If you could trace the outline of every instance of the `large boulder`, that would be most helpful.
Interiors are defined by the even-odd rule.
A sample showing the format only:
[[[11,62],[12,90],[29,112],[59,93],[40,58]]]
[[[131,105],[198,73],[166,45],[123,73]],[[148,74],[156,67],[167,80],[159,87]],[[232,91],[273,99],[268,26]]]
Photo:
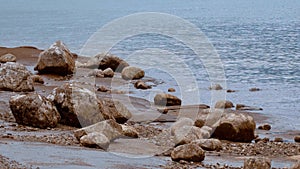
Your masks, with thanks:
[[[176,147],[171,153],[171,159],[174,161],[178,161],[182,160],[187,161],[200,162],[204,160],[205,158],[205,152],[201,147],[194,143],[189,143],[191,144],[187,144]]]
[[[106,109],[108,109],[108,113],[112,116],[113,116],[116,121],[117,122],[121,124],[122,124],[128,121],[132,116],[131,112],[130,112],[124,104],[117,100],[107,99],[102,99],[102,102]]]
[[[177,97],[173,95],[164,93],[159,93],[154,97],[154,101],[155,105],[168,106],[182,105],[181,104],[181,99],[180,99]]]
[[[182,126],[182,127],[175,130],[174,135],[174,143],[177,145],[181,145],[190,143],[193,141],[200,139],[206,139],[210,137],[210,130],[204,127],[205,128],[200,128],[193,126]]]
[[[255,137],[255,133],[256,124],[251,116],[243,114],[229,113],[225,113],[213,126],[213,128],[215,128],[214,132],[211,137],[217,138],[223,140],[227,140],[241,142],[251,142]]]
[[[271,160],[269,158],[261,157],[253,157],[246,159],[244,162],[244,169],[270,169],[271,167]]]
[[[96,68],[104,70],[108,68],[111,68],[113,71],[118,72],[122,72],[122,70],[126,67],[130,65],[127,62],[120,58],[116,56],[109,54],[98,54],[90,59],[85,65],[84,63],[84,67],[91,68]]]
[[[220,140],[216,139],[199,139],[194,141],[191,143],[195,143],[199,145],[203,150],[210,151],[218,151],[222,149],[222,144]]]
[[[40,95],[36,93],[29,93],[31,94],[23,95],[18,95],[11,97],[10,101],[9,102],[11,111],[15,118],[17,123],[20,124],[25,125],[42,128],[52,127],[56,127],[60,119],[60,115],[55,107],[52,102],[45,97]]]
[[[0,57],[0,61],[1,63],[12,62],[16,62],[16,58],[17,59],[15,55],[8,53],[6,54],[5,54],[1,56]]]
[[[135,67],[131,66],[127,66],[129,67],[125,67],[122,71],[121,74],[123,79],[128,80],[140,79],[144,77],[145,73],[142,69]]]
[[[78,84],[73,83],[67,83],[59,87],[55,88],[52,92],[48,97],[55,105],[61,116],[61,123],[67,125],[75,127],[83,127],[88,126],[107,119],[114,118],[109,115],[107,109],[106,111],[101,101],[97,97],[95,93],[88,89]]]
[[[74,59],[72,54],[63,42],[59,41],[58,41],[53,44],[46,50],[40,53],[39,57],[38,62],[34,69],[35,70],[42,74],[44,73],[47,74],[53,74],[64,75],[73,74],[75,71],[75,59]]]
[[[110,141],[105,135],[99,132],[93,132],[91,133],[90,133],[81,137],[80,140],[80,144],[86,147],[94,148],[98,148],[106,150],[109,147]]]
[[[30,73],[24,65],[18,63],[8,62],[4,64],[1,64],[0,69],[0,88],[1,90],[5,90],[19,92],[25,92],[32,91],[34,90],[33,81],[31,77],[32,74]]]
[[[122,126],[111,119],[112,120],[107,120],[100,122],[97,123],[74,131],[74,136],[79,140],[84,136],[89,134],[90,133],[98,132],[101,133],[106,136],[109,140],[109,141],[113,141],[113,140],[122,136],[123,134]]]

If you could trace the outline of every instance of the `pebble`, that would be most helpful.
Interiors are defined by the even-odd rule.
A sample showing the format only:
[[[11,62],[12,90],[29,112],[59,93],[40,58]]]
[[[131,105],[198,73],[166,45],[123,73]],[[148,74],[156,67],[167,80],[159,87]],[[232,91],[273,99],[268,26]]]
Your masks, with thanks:
[[[267,124],[260,125],[258,128],[258,129],[263,130],[271,130],[271,125],[266,123]]]
[[[295,136],[294,139],[295,142],[300,142],[300,134],[299,136]]]

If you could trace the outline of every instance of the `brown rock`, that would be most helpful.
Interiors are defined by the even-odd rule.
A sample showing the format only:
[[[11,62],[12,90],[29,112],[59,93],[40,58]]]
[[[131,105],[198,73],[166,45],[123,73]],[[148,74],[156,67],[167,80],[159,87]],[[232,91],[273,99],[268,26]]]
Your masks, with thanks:
[[[244,169],[270,169],[271,167],[271,160],[269,158],[261,157],[252,157],[254,158],[249,158],[244,161]]]
[[[64,75],[73,74],[75,71],[75,61],[72,54],[63,42],[59,41],[57,41],[46,50],[41,53],[40,53],[39,57],[38,62],[34,69],[40,73],[53,74]]]
[[[94,132],[90,133],[81,137],[80,140],[80,142],[83,146],[87,147],[96,148],[100,148],[105,150],[109,147],[110,141],[105,135],[99,132]]]
[[[211,86],[208,88],[211,90],[221,90],[224,88],[219,84],[215,84]]]
[[[253,92],[262,90],[258,88],[250,88],[249,91]]]
[[[129,67],[125,67],[122,71],[121,74],[123,79],[128,80],[140,79],[144,77],[145,73],[142,69],[135,67],[131,66],[127,66]]]
[[[275,139],[274,137],[274,142],[283,142],[283,138],[276,137]]]
[[[34,82],[42,84],[44,84],[44,82],[43,78],[39,75],[32,75],[31,78],[33,81]]]
[[[93,70],[88,73],[88,76],[92,76],[100,78],[104,78],[104,74],[102,70],[96,69]]]
[[[230,101],[226,100],[222,100],[217,102],[216,101],[215,108],[221,109],[225,109],[234,107],[233,103]]]
[[[127,62],[120,58],[116,56],[112,55],[108,55],[108,54],[104,56],[100,54],[101,55],[97,55],[100,56],[99,59],[100,61],[98,65],[99,65],[98,68],[104,70],[108,68],[111,68],[113,71],[118,72],[122,72],[122,70],[126,67],[130,65]]]
[[[108,109],[109,112],[108,112],[118,123],[122,124],[128,121],[132,116],[131,112],[130,112],[124,104],[117,100],[108,99],[104,99],[102,100],[103,106]]]
[[[155,105],[168,106],[181,105],[181,100],[177,97],[173,95],[164,93],[158,93],[160,94],[156,94],[155,98],[154,96],[154,101]]]
[[[135,82],[134,87],[138,89],[144,89],[145,90],[146,89],[150,89],[152,87],[148,85],[144,82],[140,80],[139,80]]]
[[[31,74],[24,65],[17,63],[12,62],[8,62],[4,64],[1,64],[0,69],[0,90],[5,90],[19,92],[25,92],[34,91],[33,80],[32,82]]]
[[[222,144],[220,140],[216,139],[199,139],[194,141],[191,143],[195,143],[199,145],[203,150],[210,151],[218,151],[222,149]]]
[[[124,137],[125,136],[133,138],[138,138],[138,132],[137,131],[134,127],[125,125],[121,125],[122,127]]]
[[[300,134],[299,136],[295,136],[294,139],[295,142],[300,142]]]
[[[258,128],[258,129],[263,130],[271,130],[271,125],[266,123],[267,124],[260,125]]]
[[[101,86],[96,90],[102,92],[107,92],[111,90],[109,89],[104,86]]]
[[[181,145],[190,143],[195,140],[200,139],[206,139],[210,137],[210,130],[204,127],[205,128],[200,128],[193,126],[183,126],[174,131],[174,141],[176,145]]]
[[[202,127],[205,125],[205,120],[201,119],[197,119],[194,123],[194,126],[201,128]]]
[[[6,54],[5,54],[1,56],[0,57],[0,61],[1,63],[12,62],[16,62],[16,58],[17,60],[16,56],[12,55],[14,54],[8,53]]]
[[[10,102],[9,100],[10,108],[15,118],[17,123],[29,126],[37,127],[41,128],[56,127],[56,126],[60,119],[60,116],[56,108],[52,103],[52,102],[45,97],[40,95],[36,93],[29,93],[31,94],[23,95],[18,95],[11,97]]]
[[[108,77],[112,78],[114,75],[114,71],[110,68],[106,68],[107,69],[103,70],[103,73],[104,77]]]
[[[194,143],[189,143],[191,144],[187,144],[176,147],[171,153],[171,159],[174,161],[178,161],[182,160],[187,161],[200,162],[204,160],[205,158],[205,152],[201,147]]]
[[[171,127],[171,134],[174,135],[176,130],[177,130],[183,127],[184,126],[193,126],[194,122],[192,119],[184,117],[182,117],[174,123]]]
[[[177,91],[173,88],[170,88],[169,87],[168,92],[174,92]]]

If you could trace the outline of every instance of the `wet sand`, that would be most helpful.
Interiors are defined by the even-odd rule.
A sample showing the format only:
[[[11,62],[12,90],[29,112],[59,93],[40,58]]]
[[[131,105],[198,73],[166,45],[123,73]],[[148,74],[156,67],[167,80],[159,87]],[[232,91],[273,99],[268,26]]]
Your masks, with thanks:
[[[170,158],[163,155],[168,155],[168,151],[174,147],[173,139],[169,132],[169,128],[173,122],[177,119],[180,111],[180,116],[191,116],[190,111],[193,110],[204,111],[205,105],[191,105],[179,107],[173,107],[165,114],[161,114],[151,101],[141,98],[127,96],[127,92],[139,92],[139,90],[132,88],[126,91],[132,82],[124,81],[118,73],[113,80],[114,85],[118,85],[118,89],[111,92],[105,92],[95,91],[99,98],[106,98],[113,97],[121,101],[126,104],[133,115],[128,124],[136,128],[139,133],[140,139],[116,139],[110,146],[107,153],[101,150],[82,148],[72,133],[76,128],[60,125],[52,129],[40,129],[16,124],[14,119],[9,109],[8,101],[10,97],[17,94],[16,92],[0,91],[0,151],[1,159],[0,166],[9,164],[27,168],[33,167],[52,168],[93,168],[99,168],[99,166],[105,166],[109,168],[168,168],[177,167],[181,168],[186,167],[192,168],[201,167],[208,168],[221,166],[231,166],[231,168],[239,168],[242,164],[244,158],[254,156],[267,156],[274,160],[272,166],[278,168],[291,166],[295,159],[299,159],[300,151],[300,144],[292,143],[293,137],[300,134],[300,131],[289,131],[283,132],[256,130],[257,134],[262,138],[267,137],[271,139],[275,137],[282,137],[285,143],[266,142],[268,143],[234,143],[226,141],[222,141],[224,149],[219,152],[208,152],[203,163],[181,163],[172,162]],[[32,47],[26,47],[8,48],[0,47],[0,55],[7,53],[13,53],[17,58],[17,62],[26,65],[31,71],[36,64],[39,54],[42,50]],[[55,88],[73,79],[70,77],[63,77],[52,75],[42,75],[45,82],[44,84],[35,84],[35,91],[46,96]],[[112,78],[98,78],[90,80],[91,83],[95,83],[96,87],[103,86],[107,88],[111,88]],[[247,112],[241,112],[253,116],[257,124],[265,123],[269,118],[259,113]],[[87,73],[87,70],[82,69],[74,78],[81,78],[82,74]],[[145,77],[150,81],[155,82],[151,77]],[[78,60],[85,60],[86,58],[78,57]]]

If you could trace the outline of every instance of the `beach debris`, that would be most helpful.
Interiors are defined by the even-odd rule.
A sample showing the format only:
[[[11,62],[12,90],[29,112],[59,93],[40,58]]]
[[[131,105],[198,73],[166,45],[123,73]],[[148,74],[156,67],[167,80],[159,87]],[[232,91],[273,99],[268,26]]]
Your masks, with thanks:
[[[182,117],[180,118],[176,121],[176,122],[172,124],[171,129],[171,135],[174,135],[176,130],[178,130],[178,129],[183,127],[184,126],[192,126],[194,125],[194,121],[191,119],[186,117]]]
[[[78,129],[74,131],[74,135],[79,141],[81,137],[82,137],[89,134],[90,133],[97,132],[101,133],[107,137],[110,142],[122,136],[123,134],[122,126],[119,124],[114,120],[111,119],[109,120],[102,121],[92,125],[79,129]]]
[[[155,105],[166,106],[170,106],[181,105],[181,99],[180,99],[177,97],[173,95],[164,93],[159,93],[154,97],[154,101]]]
[[[85,135],[80,138],[80,144],[86,147],[95,148],[99,148],[105,150],[109,147],[110,141],[105,135],[99,132],[94,132],[90,133],[87,133],[89,134]]]
[[[97,97],[95,93],[79,84],[71,83],[67,83],[63,85],[54,89],[48,97],[55,105],[61,116],[61,120],[60,123],[70,126],[77,127],[83,127],[88,126],[107,119],[113,118],[108,112],[104,110],[104,107],[101,101]]]
[[[171,153],[171,159],[174,161],[178,161],[182,160],[186,161],[199,162],[203,161],[205,158],[205,152],[198,144],[194,143],[190,143],[190,144],[181,145],[175,148]]]
[[[271,167],[271,160],[269,158],[265,157],[251,157],[244,160],[244,169],[270,169]]]
[[[114,71],[110,68],[106,68],[107,69],[103,70],[103,73],[104,77],[108,77],[112,78],[114,75]]]
[[[193,143],[199,144],[197,145],[200,146],[203,150],[210,151],[218,151],[222,149],[222,144],[220,140],[216,139],[215,139],[211,138],[213,139],[199,139],[192,142]]]
[[[134,127],[122,124],[121,124],[123,132],[123,135],[129,137],[134,138],[138,138],[139,136],[138,137],[138,132],[137,131]]]
[[[75,71],[75,60],[72,54],[65,44],[61,41],[58,41],[53,44],[47,49],[40,53],[37,65],[35,66],[34,70],[38,71],[41,74],[52,74],[63,75],[73,74]]]
[[[214,84],[210,86],[209,89],[210,90],[221,90],[224,88],[219,84]]]
[[[210,137],[211,128],[205,126],[201,128],[199,128],[195,126],[183,126],[174,131],[174,143],[177,145],[181,145],[190,143],[195,140],[200,139],[206,139]]]
[[[10,53],[6,53],[8,54],[5,54],[1,56],[0,57],[0,61],[1,63],[12,62],[16,62],[17,59],[16,56]]]
[[[249,91],[251,92],[260,91],[262,89],[258,88],[254,87],[255,88],[250,88]]]
[[[105,98],[106,99],[101,99],[103,105],[108,111],[107,113],[115,119],[117,123],[122,124],[128,121],[132,116],[132,114],[123,103],[117,100],[113,99],[109,99]]]
[[[249,106],[242,104],[236,104],[236,110],[242,110],[255,111],[259,111],[264,109],[257,107]]]
[[[296,136],[294,138],[295,143],[296,142],[300,142],[300,135]]]
[[[221,101],[217,101],[215,105],[215,108],[220,109],[225,109],[234,107],[233,103],[231,101],[225,100],[219,100]]]
[[[32,74],[27,69],[24,65],[18,63],[12,62],[8,62],[0,65],[0,89],[3,90],[19,92],[25,92],[34,91],[33,81],[31,77]]]
[[[168,91],[169,92],[175,92],[177,91],[173,88],[169,88]]]
[[[146,84],[146,83],[141,80],[139,80],[134,83],[134,87],[138,89],[144,89],[142,90],[149,89],[152,87]]]
[[[9,101],[11,111],[16,120],[17,123],[19,124],[36,127],[41,128],[56,127],[60,119],[60,115],[57,110],[53,103],[44,96],[38,94],[34,92],[35,93],[31,93],[24,95],[20,95],[12,96]]]
[[[266,123],[264,124],[263,124],[259,126],[258,125],[258,129],[263,130],[271,130],[271,125],[267,123]]]
[[[121,74],[123,79],[125,80],[129,80],[140,79],[144,77],[145,73],[141,68],[131,66],[127,66],[129,67],[125,67],[122,71]]]
[[[240,142],[251,142],[255,137],[255,132],[256,124],[254,120],[251,116],[240,113],[239,114],[233,113],[226,113],[221,116],[221,118],[211,127],[215,129],[212,135],[213,138],[217,138],[222,140],[226,140]]]
[[[31,75],[31,80],[32,78],[33,82],[37,83],[44,84],[44,82],[43,78],[39,75]]]

